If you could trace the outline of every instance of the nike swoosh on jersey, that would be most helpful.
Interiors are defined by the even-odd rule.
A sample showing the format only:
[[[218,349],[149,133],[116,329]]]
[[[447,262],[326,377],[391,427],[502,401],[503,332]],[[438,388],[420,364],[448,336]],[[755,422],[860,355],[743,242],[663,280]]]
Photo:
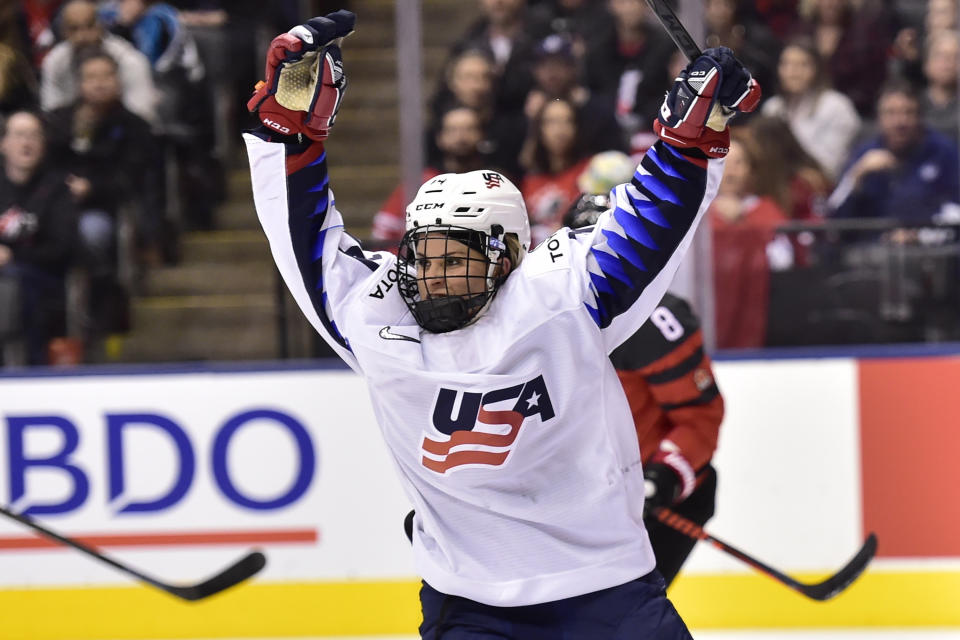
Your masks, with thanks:
[[[379,331],[379,335],[382,339],[389,340],[395,340],[408,341],[417,343],[421,343],[419,339],[405,335],[391,332],[389,325],[384,327]]]

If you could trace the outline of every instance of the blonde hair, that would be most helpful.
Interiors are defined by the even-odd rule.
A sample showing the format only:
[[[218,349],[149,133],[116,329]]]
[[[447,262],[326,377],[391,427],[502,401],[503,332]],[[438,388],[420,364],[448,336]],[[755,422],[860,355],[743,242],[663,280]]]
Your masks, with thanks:
[[[523,253],[518,236],[513,233],[505,234],[504,241],[507,247],[507,256],[510,260],[511,264],[511,271],[518,267],[523,258]]]

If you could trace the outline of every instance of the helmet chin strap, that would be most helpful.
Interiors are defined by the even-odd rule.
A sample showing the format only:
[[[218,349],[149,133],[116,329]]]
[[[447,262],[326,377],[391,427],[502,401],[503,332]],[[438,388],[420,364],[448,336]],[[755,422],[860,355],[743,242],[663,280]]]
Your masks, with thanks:
[[[504,242],[505,234],[499,225],[494,225],[489,234],[487,246],[485,253],[489,264],[487,269],[486,282],[487,291],[493,291],[505,275],[502,272],[499,276],[495,276],[498,267],[502,267],[503,262],[502,257],[507,253],[507,248]]]

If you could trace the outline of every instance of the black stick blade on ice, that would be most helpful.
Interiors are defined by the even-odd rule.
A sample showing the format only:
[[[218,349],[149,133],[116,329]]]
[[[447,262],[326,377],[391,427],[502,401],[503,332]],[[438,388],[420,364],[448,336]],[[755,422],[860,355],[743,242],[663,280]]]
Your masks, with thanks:
[[[238,584],[258,573],[266,564],[266,556],[259,551],[253,551],[219,573],[200,583],[193,585],[172,585],[153,578],[100,552],[94,548],[78,540],[61,535],[39,524],[30,517],[15,513],[0,505],[0,514],[12,519],[63,545],[73,548],[147,584],[187,601],[196,601],[206,598]]]
[[[692,538],[708,542],[714,547],[739,559],[752,567],[809,598],[820,601],[828,600],[843,591],[862,574],[877,551],[877,539],[874,533],[869,534],[860,550],[842,569],[820,582],[812,584],[803,583],[770,566],[729,544],[711,535],[695,523],[666,508],[658,507],[652,509],[653,515],[662,523]]]
[[[839,571],[821,582],[810,585],[799,583],[791,586],[801,593],[813,599],[821,601],[828,600],[843,591],[861,575],[877,551],[877,536],[871,532],[858,553]]]
[[[229,567],[199,584],[188,586],[176,586],[154,581],[147,582],[175,596],[188,601],[197,601],[221,592],[242,582],[253,576],[266,566],[266,556],[261,551],[252,551]]]

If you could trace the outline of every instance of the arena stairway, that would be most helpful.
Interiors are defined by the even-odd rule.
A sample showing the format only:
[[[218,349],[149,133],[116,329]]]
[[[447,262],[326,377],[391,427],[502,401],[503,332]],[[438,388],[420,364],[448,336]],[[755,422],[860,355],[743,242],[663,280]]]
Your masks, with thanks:
[[[148,362],[262,360],[282,357],[278,329],[281,303],[286,312],[287,357],[305,357],[314,354],[315,338],[286,293],[277,290],[278,277],[254,211],[246,160],[236,162],[227,177],[227,200],[216,210],[216,231],[184,233],[179,264],[151,269],[131,302],[131,332],[108,338],[101,359],[108,362]],[[394,40],[394,2],[390,0],[354,0],[350,7],[358,14],[358,30],[345,42],[345,63],[350,83],[335,131],[328,143],[331,177],[339,208],[345,215],[348,231],[360,238],[366,237],[375,211],[399,181],[398,102]],[[476,3],[444,0],[423,0],[424,66],[424,94],[432,94],[451,43],[476,16]]]

